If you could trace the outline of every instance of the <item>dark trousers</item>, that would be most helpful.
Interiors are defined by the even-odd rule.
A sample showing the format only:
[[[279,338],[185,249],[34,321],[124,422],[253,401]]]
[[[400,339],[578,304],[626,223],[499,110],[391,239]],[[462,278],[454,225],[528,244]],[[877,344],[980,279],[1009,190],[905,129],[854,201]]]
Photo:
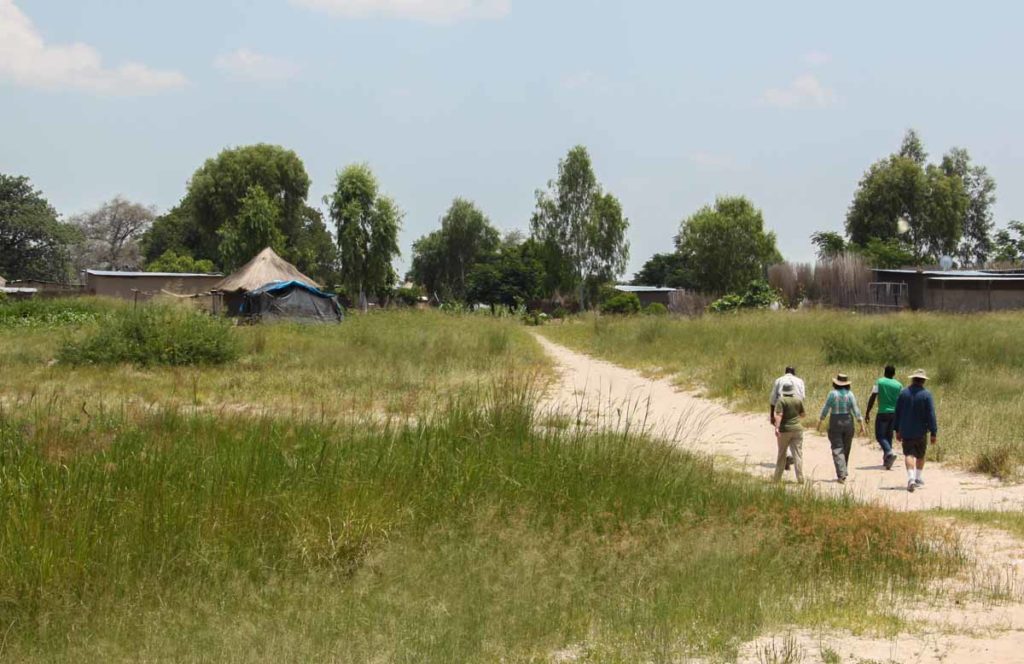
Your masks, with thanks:
[[[885,458],[894,454],[892,445],[893,441],[894,433],[895,416],[891,413],[885,414],[877,414],[875,421],[875,438],[882,448]]]
[[[851,415],[837,415],[833,414],[830,418],[828,433],[837,478],[844,479],[848,476],[848,467],[854,434],[854,423]]]

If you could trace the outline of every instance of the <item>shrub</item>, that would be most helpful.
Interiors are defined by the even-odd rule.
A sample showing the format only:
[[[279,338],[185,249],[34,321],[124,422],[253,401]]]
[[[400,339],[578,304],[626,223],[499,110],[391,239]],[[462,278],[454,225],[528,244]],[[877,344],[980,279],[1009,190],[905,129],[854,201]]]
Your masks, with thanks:
[[[564,319],[569,316],[569,312],[562,306],[558,306],[553,310],[551,314],[551,318],[556,319]]]
[[[641,304],[638,296],[634,293],[622,293],[620,292],[603,303],[601,308],[604,313],[628,315],[638,313],[641,309]]]
[[[825,338],[822,344],[827,363],[838,364],[857,363],[879,365],[891,362],[898,364],[910,364],[930,355],[933,343],[931,337],[921,331],[888,325],[873,328],[866,333],[861,330],[848,330]]]
[[[668,308],[664,305],[660,303],[654,302],[645,307],[643,311],[645,314],[658,316],[667,315],[669,312]]]
[[[81,340],[67,339],[59,353],[58,360],[72,365],[132,363],[143,366],[156,365],[180,366],[225,363],[238,357],[240,347],[229,322],[185,307],[169,305],[152,305],[109,315],[100,321],[98,326]]]
[[[406,287],[396,289],[395,294],[395,299],[404,306],[415,306],[420,302],[420,297],[424,294],[421,288],[417,287],[406,288]]]
[[[746,291],[742,294],[728,294],[713,302],[709,307],[711,311],[718,313],[733,311],[740,309],[760,309],[767,308],[779,301],[779,292],[765,281],[758,279],[750,282]]]

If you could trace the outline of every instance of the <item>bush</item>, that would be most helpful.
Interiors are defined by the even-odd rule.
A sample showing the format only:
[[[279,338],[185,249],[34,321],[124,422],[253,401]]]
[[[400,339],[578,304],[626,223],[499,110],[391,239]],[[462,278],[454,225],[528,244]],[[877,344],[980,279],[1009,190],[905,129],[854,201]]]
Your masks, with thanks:
[[[719,313],[733,311],[740,309],[760,309],[767,308],[779,301],[780,297],[778,291],[765,281],[758,279],[750,282],[747,289],[742,295],[734,294],[725,295],[712,303],[709,307],[711,311]]]
[[[638,297],[635,293],[622,293],[620,292],[603,303],[601,308],[604,313],[628,315],[638,313],[641,309],[641,303]]]
[[[849,330],[825,338],[822,343],[823,350],[827,363],[844,364],[854,363],[880,365],[892,362],[904,365],[913,363],[931,355],[933,342],[930,336],[918,330],[888,325],[873,328],[868,332]]]
[[[419,303],[420,299],[424,294],[421,288],[417,287],[408,288],[402,287],[395,290],[395,299],[404,306],[415,306]]]
[[[663,304],[655,302],[648,305],[643,309],[643,313],[649,315],[660,316],[667,315],[669,312],[668,308]]]
[[[180,306],[168,305],[151,305],[110,315],[99,321],[99,326],[81,340],[67,340],[59,352],[58,360],[72,365],[133,363],[141,366],[160,365],[182,366],[189,365],[222,364],[238,357],[240,346],[228,321]]]

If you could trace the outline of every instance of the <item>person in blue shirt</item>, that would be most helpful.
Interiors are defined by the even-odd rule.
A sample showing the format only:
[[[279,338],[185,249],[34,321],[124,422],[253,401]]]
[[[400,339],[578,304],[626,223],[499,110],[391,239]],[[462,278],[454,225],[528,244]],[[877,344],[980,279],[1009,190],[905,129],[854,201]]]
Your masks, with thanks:
[[[931,445],[937,445],[937,419],[932,394],[924,387],[928,377],[923,369],[919,369],[910,376],[912,384],[901,391],[896,404],[894,429],[897,440],[902,443],[908,478],[908,493],[924,486],[923,473],[928,444],[927,437],[930,433]]]

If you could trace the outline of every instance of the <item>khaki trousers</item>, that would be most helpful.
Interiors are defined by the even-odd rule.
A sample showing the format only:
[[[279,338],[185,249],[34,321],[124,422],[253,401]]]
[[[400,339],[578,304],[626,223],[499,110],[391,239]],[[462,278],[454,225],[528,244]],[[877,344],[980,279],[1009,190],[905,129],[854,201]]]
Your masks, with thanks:
[[[774,477],[775,481],[781,481],[786,463],[786,459],[787,455],[792,456],[797,481],[802,483],[804,479],[802,465],[802,448],[803,430],[787,432],[780,432],[777,438],[778,446],[778,453]]]

